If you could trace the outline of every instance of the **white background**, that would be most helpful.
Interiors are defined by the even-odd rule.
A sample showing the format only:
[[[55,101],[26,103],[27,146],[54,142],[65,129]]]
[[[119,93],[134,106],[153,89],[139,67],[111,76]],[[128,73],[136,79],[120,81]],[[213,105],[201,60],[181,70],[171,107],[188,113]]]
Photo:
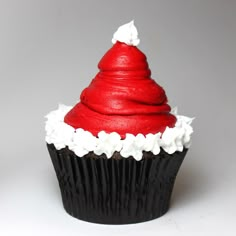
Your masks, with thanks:
[[[0,128],[1,132],[0,165],[0,235],[6,236],[17,235],[67,235],[175,235],[236,235],[236,187],[235,129],[236,47],[236,0],[178,0],[120,1],[32,0],[0,0]],[[188,116],[195,116],[194,127],[193,144],[178,174],[172,198],[171,207],[167,214],[158,219],[140,224],[117,226],[100,225],[83,222],[68,215],[63,209],[56,177],[46,149],[44,126],[44,115],[56,108],[59,102],[69,105],[75,104],[79,98],[80,92],[87,86],[98,70],[96,66],[101,57],[111,46],[111,38],[118,26],[128,22],[134,18],[141,40],[139,48],[147,55],[153,78],[165,88],[171,106],[179,106],[179,113]]]

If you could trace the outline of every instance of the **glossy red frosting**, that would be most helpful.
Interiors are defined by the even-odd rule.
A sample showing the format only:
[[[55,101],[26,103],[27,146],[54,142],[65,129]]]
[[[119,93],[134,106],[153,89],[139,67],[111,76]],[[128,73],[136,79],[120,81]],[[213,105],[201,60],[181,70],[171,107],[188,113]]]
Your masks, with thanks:
[[[135,46],[130,46],[123,43],[117,42],[102,58],[98,65],[100,70],[87,88],[82,91],[80,98],[80,102],[74,106],[65,117],[64,122],[75,128],[82,128],[90,132],[96,136],[102,130],[108,133],[117,132],[123,139],[126,133],[130,133],[136,135],[139,133],[145,134],[163,132],[167,126],[172,127],[175,125],[176,117],[170,113],[170,107],[167,103],[167,98],[164,89],[160,86],[152,79],[150,78],[151,74],[145,55]]]

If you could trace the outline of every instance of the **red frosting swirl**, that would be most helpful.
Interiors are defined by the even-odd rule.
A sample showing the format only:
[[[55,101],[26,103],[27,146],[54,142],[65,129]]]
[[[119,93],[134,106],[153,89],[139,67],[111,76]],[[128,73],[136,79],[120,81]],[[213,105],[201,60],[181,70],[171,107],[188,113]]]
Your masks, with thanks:
[[[75,128],[82,128],[90,132],[96,136],[102,130],[108,133],[117,132],[123,139],[126,133],[130,133],[136,135],[139,133],[145,134],[163,132],[167,126],[172,127],[175,125],[176,119],[170,112],[170,107],[167,103],[167,98],[164,89],[160,86],[150,77],[151,73],[145,56],[137,47],[127,45],[124,43],[117,42],[102,58],[98,65],[100,71],[92,81],[90,85],[81,93],[80,101],[65,117],[64,121],[68,124]]]

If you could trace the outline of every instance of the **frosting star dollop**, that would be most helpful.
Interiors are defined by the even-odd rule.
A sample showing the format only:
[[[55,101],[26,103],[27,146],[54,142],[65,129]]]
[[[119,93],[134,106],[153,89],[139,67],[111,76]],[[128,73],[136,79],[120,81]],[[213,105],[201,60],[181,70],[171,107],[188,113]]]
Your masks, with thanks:
[[[112,42],[114,45],[117,41],[125,43],[128,45],[138,46],[137,45],[139,44],[140,40],[138,37],[138,32],[134,24],[134,21],[132,21],[119,27],[117,31],[115,32],[113,36]]]
[[[171,108],[167,103],[167,98],[164,89],[151,78],[151,72],[148,65],[146,57],[134,44],[118,41],[119,37],[113,46],[102,58],[98,65],[100,70],[91,83],[81,94],[79,103],[67,113],[64,119],[64,122],[76,129],[81,128],[90,132],[96,137],[101,130],[107,133],[117,132],[123,139],[129,133],[134,135],[141,134],[145,135],[150,134],[163,133],[166,127],[173,128],[176,122],[176,117],[170,113]],[[127,38],[129,42],[137,40],[137,33],[131,33],[127,30]],[[135,31],[132,21],[130,26],[119,28],[117,32],[121,31],[124,33],[126,29],[131,29],[132,32]]]

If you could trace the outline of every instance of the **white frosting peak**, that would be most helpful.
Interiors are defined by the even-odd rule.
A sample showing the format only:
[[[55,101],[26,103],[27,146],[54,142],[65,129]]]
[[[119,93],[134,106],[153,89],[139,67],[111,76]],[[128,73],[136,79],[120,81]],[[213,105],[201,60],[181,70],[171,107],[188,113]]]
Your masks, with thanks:
[[[193,129],[191,126],[193,119],[185,116],[177,115],[177,109],[173,109],[172,112],[176,115],[177,121],[174,128],[167,127],[163,133],[149,134],[146,135],[140,134],[135,135],[127,133],[126,138],[122,140],[119,134],[115,132],[109,133],[102,131],[98,132],[98,137],[93,136],[91,133],[80,128],[75,129],[64,122],[64,117],[72,107],[61,105],[60,104],[58,109],[49,113],[46,117],[47,119],[45,128],[46,130],[46,142],[49,144],[54,144],[57,150],[67,147],[79,157],[81,157],[92,151],[97,155],[105,154],[109,159],[113,155],[115,151],[120,152],[121,156],[125,158],[132,156],[138,161],[142,159],[143,151],[151,152],[155,155],[159,155],[161,148],[164,149],[167,153],[172,154],[177,151],[183,151],[184,147],[189,149],[191,134],[193,133]]]
[[[112,42],[114,45],[117,41],[125,43],[128,45],[136,46],[139,44],[140,40],[138,37],[138,33],[136,28],[134,24],[134,21],[132,21],[119,27],[116,32],[115,32],[113,36]]]

